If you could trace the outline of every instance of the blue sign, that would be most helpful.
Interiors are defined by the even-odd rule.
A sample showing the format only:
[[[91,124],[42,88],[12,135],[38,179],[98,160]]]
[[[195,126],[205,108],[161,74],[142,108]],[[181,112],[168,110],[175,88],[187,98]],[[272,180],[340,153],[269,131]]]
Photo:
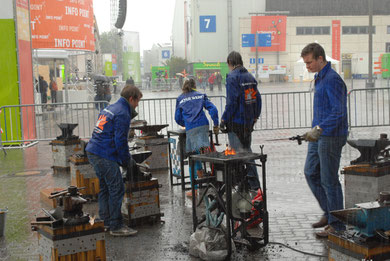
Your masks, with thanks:
[[[200,16],[199,18],[200,32],[216,32],[216,16]]]
[[[271,34],[269,33],[265,33],[267,34],[258,34],[257,37],[257,46],[260,47],[271,47],[272,43],[271,42]],[[242,34],[242,47],[255,47],[255,34]]]
[[[257,45],[257,46],[264,47],[271,47],[272,43],[271,45],[271,34],[269,33],[265,33],[267,34],[258,34]]]
[[[112,64],[112,70],[115,71],[117,70],[117,64]]]
[[[165,59],[169,59],[170,57],[170,50],[162,50],[162,58]]]
[[[253,34],[242,34],[242,47],[254,47],[255,45],[255,35]]]
[[[258,58],[258,64],[264,64],[264,58]],[[255,64],[256,63],[256,59],[254,58],[250,58],[250,64]]]

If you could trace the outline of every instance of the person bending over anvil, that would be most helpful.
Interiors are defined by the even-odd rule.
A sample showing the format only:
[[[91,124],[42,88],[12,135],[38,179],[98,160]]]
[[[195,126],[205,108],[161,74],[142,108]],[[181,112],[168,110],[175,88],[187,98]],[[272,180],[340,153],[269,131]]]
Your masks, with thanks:
[[[133,85],[126,85],[121,92],[121,96],[117,102],[107,107],[100,112],[96,125],[93,131],[92,136],[86,148],[88,158],[95,171],[98,178],[99,178],[100,190],[98,197],[99,209],[99,216],[104,222],[105,227],[109,228],[111,236],[128,236],[136,234],[137,231],[124,225],[121,211],[121,207],[125,190],[122,175],[118,166],[127,167],[131,159],[127,138],[129,130],[131,119],[136,116],[135,108],[137,107],[142,95],[141,91]]]
[[[182,89],[183,93],[176,100],[175,121],[181,126],[186,127],[186,152],[188,153],[192,152],[198,154],[207,149],[210,145],[208,136],[209,132],[209,123],[204,111],[203,108],[207,109],[213,121],[214,125],[213,131],[218,135],[219,129],[219,124],[218,111],[214,104],[209,100],[206,94],[203,94],[196,91],[196,84],[194,79],[189,79],[184,82]],[[201,163],[196,160],[194,168],[195,178],[203,172]],[[186,193],[188,197],[192,197],[192,190]],[[190,170],[190,176],[192,171]]]
[[[327,238],[329,233],[338,230],[345,230],[344,224],[337,220],[334,216],[330,215],[330,211],[343,209],[343,195],[338,173],[342,149],[346,143],[348,131],[347,110],[347,89],[345,84],[341,77],[332,68],[330,62],[327,62],[325,52],[322,46],[317,43],[310,43],[302,50],[301,55],[309,72],[316,73],[314,77],[315,83],[314,96],[312,129],[302,136],[309,142],[307,156],[304,171],[307,182],[311,190],[318,202],[324,214],[320,221],[312,225],[313,228],[326,227],[323,231],[315,233],[318,237]]]
[[[260,93],[257,88],[257,80],[244,68],[242,58],[239,52],[232,51],[227,58],[227,62],[230,72],[227,76],[226,81],[226,87],[227,97],[225,110],[222,116],[221,123],[221,129],[226,129],[230,146],[238,152],[252,152],[251,147],[252,133],[254,125],[260,116],[262,106]],[[260,184],[257,170],[255,165],[248,165],[249,170],[248,174],[250,187],[252,190],[256,190],[260,188]]]

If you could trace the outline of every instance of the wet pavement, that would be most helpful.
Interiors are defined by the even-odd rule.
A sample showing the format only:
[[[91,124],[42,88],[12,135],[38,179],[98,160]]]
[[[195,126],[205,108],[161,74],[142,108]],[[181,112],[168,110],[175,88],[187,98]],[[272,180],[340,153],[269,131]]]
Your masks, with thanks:
[[[326,241],[315,238],[314,232],[319,230],[312,229],[311,224],[319,220],[322,213],[307,185],[303,173],[303,168],[306,155],[307,146],[305,142],[300,146],[294,141],[285,141],[271,142],[265,140],[277,138],[287,138],[295,135],[302,134],[307,130],[294,130],[257,131],[253,133],[253,142],[252,149],[256,152],[260,152],[260,145],[265,145],[264,153],[268,155],[267,166],[267,185],[268,207],[270,227],[270,242],[279,242],[290,246],[299,250],[326,256],[327,252]],[[7,215],[5,236],[0,239],[0,260],[38,260],[38,242],[36,233],[31,231],[30,223],[37,216],[43,216],[42,207],[48,208],[40,202],[40,190],[49,187],[67,187],[70,183],[70,175],[54,175],[52,169],[52,158],[51,147],[48,142],[39,142],[38,144],[26,149],[8,149],[6,158],[0,150],[0,208],[8,207],[9,211]],[[189,239],[192,231],[192,216],[191,201],[184,195],[179,186],[171,187],[169,183],[169,176],[168,171],[154,175],[162,186],[160,190],[160,198],[161,210],[164,214],[164,223],[137,227],[138,233],[135,237],[123,238],[115,238],[106,233],[106,242],[107,260],[199,260],[188,254]],[[293,251],[281,245],[270,243],[269,245],[255,252],[250,252],[244,248],[239,248],[232,256],[232,260],[327,260],[327,258],[307,255]],[[353,138],[378,138],[379,134],[389,132],[389,127],[353,129]],[[350,161],[358,157],[359,152],[346,144],[342,154],[341,166],[348,166]],[[85,207],[85,211],[92,215],[96,215],[97,207],[95,202]],[[225,135],[220,135],[221,144],[224,144]],[[216,149],[222,152],[222,146]],[[344,176],[340,176],[342,183]]]

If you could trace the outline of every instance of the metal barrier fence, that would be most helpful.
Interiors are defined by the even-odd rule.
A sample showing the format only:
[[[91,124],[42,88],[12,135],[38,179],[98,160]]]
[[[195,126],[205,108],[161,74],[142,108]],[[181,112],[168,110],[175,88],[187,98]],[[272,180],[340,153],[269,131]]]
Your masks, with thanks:
[[[350,128],[357,127],[365,127],[386,126],[390,125],[390,88],[370,88],[365,89],[354,89],[349,92],[348,97],[348,104],[349,124]]]
[[[4,132],[0,138],[0,149],[3,143],[12,143],[55,139],[61,132],[56,123],[77,123],[78,127],[75,130],[74,134],[82,138],[90,138],[97,119],[98,111],[95,107],[101,102],[81,102],[79,103],[68,103],[6,106],[0,107],[0,127]],[[262,110],[261,117],[255,125],[255,130],[294,129],[303,128],[310,128],[313,114],[312,107],[313,92],[308,91],[304,92],[262,93]],[[348,94],[348,111],[350,128],[361,127],[385,126],[390,125],[390,88],[373,88],[371,89],[353,89]],[[169,124],[169,127],[164,129],[164,133],[168,130],[174,130],[179,128],[175,121],[176,98],[158,98],[154,99],[142,99],[137,109],[139,113],[138,118],[145,120],[150,124]],[[210,100],[216,105],[220,117],[225,108],[226,100],[225,96],[209,96]],[[104,100],[100,103],[108,104]],[[21,124],[16,124],[18,120]]]
[[[2,132],[0,136],[0,148],[3,145],[19,145],[25,142],[31,142],[48,140],[52,140],[61,135],[61,131],[57,124],[62,123],[77,123],[78,127],[74,130],[74,134],[82,138],[90,138],[99,112],[98,109],[108,105],[107,101],[99,101],[95,102],[60,103],[48,104],[18,105],[4,106],[0,107],[0,128]]]

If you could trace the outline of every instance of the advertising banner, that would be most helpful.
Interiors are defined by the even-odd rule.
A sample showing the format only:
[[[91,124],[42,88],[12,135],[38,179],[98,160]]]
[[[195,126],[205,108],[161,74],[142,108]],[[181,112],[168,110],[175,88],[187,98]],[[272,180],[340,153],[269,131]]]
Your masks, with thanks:
[[[33,49],[47,48],[52,49],[86,50],[94,51],[95,49],[94,29],[93,16],[93,0],[49,0],[30,0],[31,18],[32,42]]]
[[[140,55],[139,32],[133,32],[125,31],[123,37],[123,79],[126,80],[131,76],[135,82],[141,82],[141,68]]]
[[[16,16],[18,36],[19,66],[19,74],[20,104],[34,104],[33,75],[32,54],[31,47],[30,28],[29,9],[28,0],[16,0]],[[23,137],[25,140],[30,139],[36,139],[35,126],[34,107],[28,107],[22,110],[22,115]]]
[[[285,51],[286,49],[286,26],[287,16],[251,16],[251,33],[254,34],[258,33],[259,34],[271,34],[271,46],[267,47],[258,47],[258,51],[262,52],[266,52]],[[254,52],[257,50],[253,46],[250,51]]]
[[[336,60],[340,61],[340,52],[341,54],[340,45],[341,41],[340,39],[341,29],[341,25],[340,20],[332,20],[332,58]]]

